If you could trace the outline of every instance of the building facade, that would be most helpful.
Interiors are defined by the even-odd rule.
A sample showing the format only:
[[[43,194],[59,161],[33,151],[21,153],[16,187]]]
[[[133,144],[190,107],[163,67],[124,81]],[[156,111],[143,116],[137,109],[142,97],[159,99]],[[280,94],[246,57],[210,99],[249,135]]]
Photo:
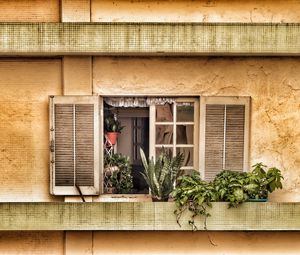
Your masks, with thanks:
[[[216,0],[182,1],[172,0],[168,1],[46,0],[20,0],[0,1],[0,167],[0,200],[2,207],[3,224],[0,234],[0,254],[7,254],[240,254],[285,253],[296,254],[300,252],[299,233],[290,231],[300,229],[298,225],[293,228],[293,219],[300,215],[297,203],[300,199],[300,76],[299,42],[300,2],[295,0],[277,1],[236,1]],[[57,221],[39,227],[19,225],[10,210],[11,202],[22,202],[24,221],[34,222],[30,215],[35,215],[34,203],[58,205],[72,201],[75,208],[83,200],[72,191],[58,194],[50,189],[54,187],[51,166],[51,121],[56,121],[52,115],[49,97],[75,99],[64,103],[75,104],[83,96],[101,99],[116,97],[130,98],[139,97],[170,97],[176,100],[193,99],[195,116],[191,124],[195,133],[188,148],[192,148],[193,160],[189,168],[201,168],[204,175],[210,173],[205,165],[201,166],[206,148],[203,144],[204,138],[200,131],[206,124],[202,121],[201,104],[206,100],[225,100],[223,105],[245,105],[242,148],[244,148],[241,163],[245,169],[258,162],[280,168],[284,177],[284,188],[272,194],[269,199],[272,204],[277,206],[273,218],[283,206],[290,205],[280,219],[290,226],[265,226],[259,216],[253,219],[264,227],[254,227],[257,231],[247,232],[252,228],[236,229],[214,227],[210,232],[170,231],[172,227],[147,228],[147,220],[138,220],[139,226],[134,225],[130,227],[131,219],[126,219],[126,212],[115,217],[116,222],[110,227],[87,227],[88,218],[81,222],[85,227],[79,225],[59,228]],[[119,209],[131,202],[151,203],[148,196],[125,196],[97,195],[87,192],[85,198],[89,204],[122,202]],[[99,153],[103,151],[103,135],[99,135]],[[46,208],[38,217],[50,219]],[[99,213],[106,213],[108,209],[97,208]],[[155,148],[155,137],[148,142]],[[102,221],[106,224],[112,219],[108,216]],[[209,240],[208,233],[217,245],[212,245]],[[154,210],[142,205],[142,210]],[[268,231],[273,228],[287,231]],[[95,176],[101,179],[101,170]],[[98,127],[101,134],[101,123]]]

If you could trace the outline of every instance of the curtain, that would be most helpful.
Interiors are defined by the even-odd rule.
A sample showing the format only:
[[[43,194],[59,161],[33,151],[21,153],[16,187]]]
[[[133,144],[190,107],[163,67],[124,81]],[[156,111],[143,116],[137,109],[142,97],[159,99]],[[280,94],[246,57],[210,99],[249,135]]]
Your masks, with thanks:
[[[175,98],[167,97],[107,97],[103,100],[109,105],[115,107],[148,107],[151,105],[160,105],[171,104],[175,102]]]

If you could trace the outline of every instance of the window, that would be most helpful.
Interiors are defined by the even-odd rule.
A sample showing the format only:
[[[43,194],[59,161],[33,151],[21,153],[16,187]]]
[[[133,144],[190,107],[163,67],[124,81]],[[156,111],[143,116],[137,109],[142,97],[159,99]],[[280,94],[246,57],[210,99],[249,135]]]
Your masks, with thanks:
[[[138,151],[141,146],[150,157],[155,157],[163,150],[169,150],[174,156],[178,153],[184,153],[183,170],[187,173],[193,169],[199,169],[203,178],[210,180],[222,169],[229,169],[237,171],[244,171],[248,168],[249,116],[250,97],[177,97],[164,100],[156,98],[142,108],[136,107],[125,108],[120,106],[116,107],[119,117],[129,126],[124,130],[123,139],[118,140],[117,151],[130,154],[131,160],[137,176],[142,167]],[[85,195],[96,195],[103,192],[103,127],[104,105],[102,97],[94,96],[55,96],[50,98],[50,145],[51,193],[57,195],[79,195],[79,190]],[[138,104],[143,105],[146,101],[142,98],[137,98]],[[141,193],[146,193],[143,185]],[[139,194],[139,188],[135,188]],[[137,182],[137,186],[141,184]]]
[[[199,130],[198,126],[199,122],[199,100],[196,98],[177,98],[174,103],[167,103],[163,105],[150,105],[150,156],[156,157],[164,150],[170,151],[174,156],[179,153],[183,153],[184,157],[183,165],[182,169],[187,172],[193,169],[199,169],[198,158]]]

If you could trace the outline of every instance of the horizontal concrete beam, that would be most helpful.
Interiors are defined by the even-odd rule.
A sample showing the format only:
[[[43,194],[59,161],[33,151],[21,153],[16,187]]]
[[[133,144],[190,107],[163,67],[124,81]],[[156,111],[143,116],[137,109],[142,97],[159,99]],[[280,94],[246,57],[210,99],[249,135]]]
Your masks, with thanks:
[[[174,203],[153,203],[149,202],[139,203],[126,202],[118,203],[109,203],[104,202],[100,203],[0,203],[0,231],[3,230],[147,230],[151,231],[160,230],[192,230],[188,223],[189,213],[185,213],[181,219],[182,226],[180,227],[176,222],[175,215],[173,214],[175,207]],[[240,207],[228,209],[228,203],[214,203],[210,212],[212,216],[207,219],[207,230],[245,231],[273,231],[287,230],[289,231],[300,230],[300,203],[244,203]],[[196,221],[199,230],[203,230],[203,218]]]
[[[6,56],[27,55],[74,55],[78,54],[85,55],[154,55],[235,55],[246,56],[250,55],[269,56],[289,55],[287,56],[300,55],[300,24],[243,24],[235,23],[231,24],[183,23],[0,23],[0,55]]]

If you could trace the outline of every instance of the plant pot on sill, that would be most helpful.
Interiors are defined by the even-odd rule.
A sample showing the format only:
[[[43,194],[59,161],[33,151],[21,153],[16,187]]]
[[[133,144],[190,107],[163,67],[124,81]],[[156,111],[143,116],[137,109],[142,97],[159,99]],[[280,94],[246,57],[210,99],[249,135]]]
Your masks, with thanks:
[[[115,145],[117,141],[118,136],[118,132],[106,132],[106,136],[109,141],[112,145]]]
[[[248,199],[248,202],[267,202],[268,200],[268,198],[252,198]]]
[[[152,196],[152,202],[168,202],[168,198],[169,200],[168,196],[167,198],[161,198],[154,196]]]

